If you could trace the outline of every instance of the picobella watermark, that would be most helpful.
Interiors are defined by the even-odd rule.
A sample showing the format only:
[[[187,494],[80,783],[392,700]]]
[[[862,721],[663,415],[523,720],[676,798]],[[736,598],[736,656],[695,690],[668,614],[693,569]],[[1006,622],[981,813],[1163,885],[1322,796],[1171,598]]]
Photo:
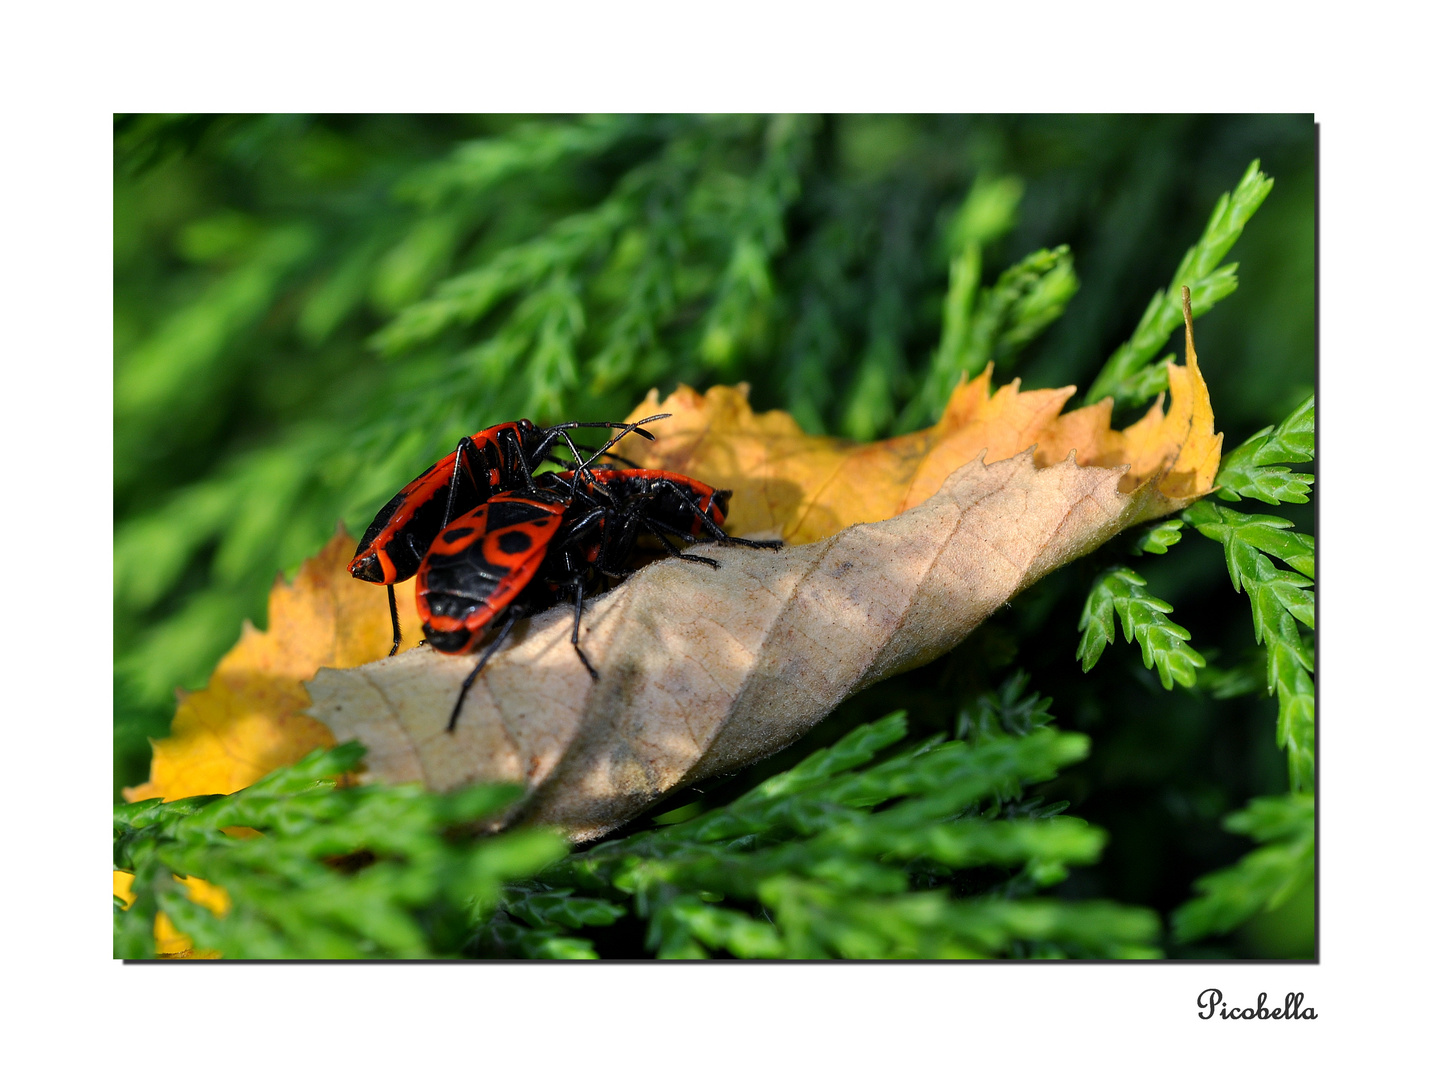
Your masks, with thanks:
[[[1244,1007],[1225,1004],[1223,992],[1215,987],[1199,992],[1197,999],[1198,1016],[1204,1020],[1218,1017],[1222,1019],[1316,1019],[1318,1015],[1314,1008],[1303,1006],[1304,993],[1286,993],[1282,1007],[1272,1009],[1266,1006],[1267,994],[1261,991],[1255,1006]]]

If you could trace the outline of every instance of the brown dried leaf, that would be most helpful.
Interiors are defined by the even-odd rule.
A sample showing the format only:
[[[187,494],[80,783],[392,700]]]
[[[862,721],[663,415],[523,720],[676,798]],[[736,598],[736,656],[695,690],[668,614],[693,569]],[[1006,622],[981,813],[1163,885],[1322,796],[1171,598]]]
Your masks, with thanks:
[[[741,766],[788,745],[856,690],[945,653],[1014,594],[1051,570],[1097,546],[1167,501],[1149,483],[1134,497],[1119,491],[1125,470],[1081,467],[1071,458],[1040,470],[1029,452],[992,464],[974,460],[953,472],[932,497],[887,521],[854,525],[825,540],[780,550],[722,549],[720,570],[670,559],[650,565],[591,605],[583,621],[583,647],[603,677],[592,683],[568,643],[572,616],[559,609],[539,616],[491,662],[467,699],[455,733],[444,730],[454,698],[474,659],[418,650],[351,670],[322,669],[308,685],[317,716],[341,739],[357,738],[369,746],[369,773],[389,782],[420,781],[438,790],[478,781],[519,781],[531,789],[515,819],[560,824],[576,841],[596,837],[632,818],[671,789]]]
[[[682,387],[660,407],[675,414],[657,445],[622,446],[626,456],[734,489],[729,526],[738,535],[780,534],[793,545],[779,551],[727,548],[719,570],[667,558],[651,565],[590,605],[584,621],[582,646],[603,677],[594,684],[570,649],[568,613],[557,609],[532,619],[490,663],[466,700],[456,731],[444,730],[453,701],[474,660],[418,650],[349,671],[321,669],[309,684],[313,714],[341,739],[357,738],[368,747],[370,775],[390,782],[419,781],[439,790],[479,781],[522,782],[530,789],[512,819],[558,824],[577,841],[596,837],[631,819],[670,790],[748,764],[791,743],[854,691],[946,653],[1015,593],[1130,526],[1185,506],[1211,490],[1221,446],[1194,350],[1188,317],[1186,365],[1170,365],[1171,408],[1158,401],[1143,419],[1120,433],[1109,429],[1110,401],[1060,415],[1071,390],[1020,392],[1017,383],[988,394],[989,373],[957,389],[941,421],[929,430],[867,446],[805,435],[785,413],[753,414],[743,389],[715,388],[704,396]],[[633,415],[658,407],[654,394]]]

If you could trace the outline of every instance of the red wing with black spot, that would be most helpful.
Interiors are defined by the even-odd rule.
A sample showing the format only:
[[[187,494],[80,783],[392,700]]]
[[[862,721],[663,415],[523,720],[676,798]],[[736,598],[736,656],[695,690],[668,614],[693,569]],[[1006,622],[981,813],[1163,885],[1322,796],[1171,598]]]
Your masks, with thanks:
[[[527,483],[529,457],[543,434],[527,419],[488,427],[460,443],[460,447],[416,477],[379,511],[358,544],[348,571],[358,579],[388,586],[413,576],[443,525],[452,496],[452,514],[455,518],[486,501],[492,494]]]
[[[455,519],[434,541],[418,572],[416,596],[418,610],[429,644],[440,652],[457,653],[472,651],[491,622],[518,597],[537,572],[562,521],[565,507],[525,495],[497,494],[486,503]]]

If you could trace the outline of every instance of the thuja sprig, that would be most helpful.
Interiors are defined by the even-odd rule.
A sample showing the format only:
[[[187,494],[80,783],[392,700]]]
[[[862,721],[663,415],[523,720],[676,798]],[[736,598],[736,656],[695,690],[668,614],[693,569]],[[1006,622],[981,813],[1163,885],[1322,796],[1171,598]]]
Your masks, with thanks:
[[[1312,880],[1314,869],[1314,797],[1309,793],[1291,793],[1286,795],[1254,799],[1242,810],[1227,816],[1223,823],[1229,831],[1250,836],[1262,845],[1235,864],[1200,878],[1195,884],[1201,895],[1185,903],[1173,914],[1172,925],[1176,940],[1187,942],[1212,934],[1228,932],[1261,911],[1274,910]]]
[[[1314,541],[1283,518],[1244,513],[1204,499],[1188,508],[1181,517],[1205,536],[1222,544],[1232,584],[1250,600],[1256,643],[1265,647],[1264,688],[1278,698],[1277,742],[1287,753],[1291,794],[1257,799],[1225,820],[1227,830],[1251,836],[1262,845],[1235,864],[1197,880],[1198,896],[1174,912],[1173,931],[1178,942],[1232,930],[1260,911],[1276,909],[1312,879],[1314,868],[1314,659],[1312,643],[1298,624],[1314,628]],[[1249,497],[1268,504],[1307,503],[1313,477],[1289,471],[1285,464],[1310,462],[1314,455],[1314,398],[1310,397],[1276,427],[1262,429],[1224,458],[1217,479],[1219,497],[1229,502]],[[1216,694],[1255,689],[1243,668],[1231,671],[1229,680],[1209,687]],[[1291,570],[1278,569],[1271,557],[1282,560]]]
[[[1150,523],[1135,534],[1129,546],[1129,551],[1133,554],[1163,554],[1180,541],[1184,524],[1180,519],[1169,518]]]
[[[994,285],[981,289],[981,251],[973,241],[951,261],[949,291],[944,304],[942,335],[923,384],[901,417],[900,428],[908,431],[937,419],[961,377],[978,375],[990,361],[999,364],[1009,359],[1063,313],[1079,286],[1069,247],[1035,251],[1001,273]]]
[[[555,864],[565,845],[544,830],[517,830],[494,836],[481,826],[520,792],[516,786],[488,785],[440,795],[412,785],[346,785],[341,778],[357,766],[364,750],[354,743],[315,753],[232,795],[122,805],[115,810],[115,867],[133,872],[133,902],[116,908],[116,955],[153,956],[155,918],[162,913],[199,948],[231,958],[431,957],[453,955],[465,940],[470,955],[576,958],[600,955],[592,935],[624,918],[645,922],[648,948],[659,956],[701,956],[717,950],[738,956],[1151,956],[1158,924],[1150,911],[1102,902],[1070,902],[1030,895],[1065,878],[1068,866],[1094,862],[1106,840],[1103,832],[1024,791],[1087,753],[1087,738],[1048,729],[1046,703],[1018,676],[978,705],[979,714],[1001,717],[964,742],[935,738],[897,750],[907,731],[900,713],[863,727],[721,808],[591,849]],[[189,891],[196,877],[222,893],[224,906],[204,905]],[[968,870],[977,874],[955,894],[940,887]]]
[[[980,695],[974,702],[960,710],[956,724],[957,738],[977,743],[1004,735],[1024,736],[1049,723],[1054,717],[1047,711],[1053,700],[1036,692],[1027,693],[1030,677],[1025,671],[1019,671],[1004,682],[997,690]]]
[[[1298,624],[1314,628],[1313,574],[1314,570],[1314,545],[1311,536],[1292,531],[1292,523],[1272,516],[1247,514],[1204,500],[1188,508],[1182,517],[1205,536],[1222,543],[1233,586],[1250,599],[1256,641],[1267,649],[1267,690],[1278,698],[1277,741],[1288,754],[1292,790],[1309,790],[1314,780],[1314,650],[1310,639],[1301,633]],[[1279,570],[1268,556],[1279,558],[1295,570]]]
[[[561,274],[595,252],[604,250],[625,220],[630,193],[624,189],[592,209],[578,212],[558,221],[539,236],[504,249],[485,264],[444,281],[431,297],[412,304],[372,338],[375,345],[386,354],[393,355],[432,339],[451,326],[471,325],[509,296],[536,287],[556,274]]]
[[[134,803],[115,808],[114,866],[134,873],[133,902],[115,911],[116,956],[153,957],[155,917],[162,913],[198,947],[232,959],[413,958],[453,955],[508,881],[529,877],[564,854],[568,846],[550,831],[528,829],[491,836],[476,828],[521,794],[517,785],[480,785],[445,794],[429,793],[417,785],[342,785],[338,778],[356,768],[365,750],[351,742],[330,750],[317,751],[232,795]],[[199,906],[179,879],[197,878],[224,891],[223,913]]]
[[[722,807],[577,853],[525,884],[510,887],[503,903],[470,944],[473,955],[545,956],[597,954],[578,934],[623,915],[646,926],[646,948],[660,957],[700,957],[716,951],[744,957],[849,957],[1046,955],[1151,956],[1152,913],[1109,903],[1076,903],[1028,895],[1065,877],[1069,865],[1094,861],[1105,840],[1100,830],[1024,796],[1024,786],[1050,778],[1086,753],[1087,739],[1047,728],[1046,698],[1025,693],[1025,679],[1015,678],[975,710],[993,722],[971,725],[967,742],[935,738],[898,750],[907,728],[901,713],[861,727]],[[932,889],[971,869],[981,871],[956,897],[945,889]]]
[[[1273,186],[1273,181],[1259,171],[1259,160],[1253,161],[1233,192],[1222,194],[1199,240],[1189,249],[1176,270],[1169,288],[1157,293],[1150,302],[1131,338],[1116,350],[1103,367],[1085,397],[1087,405],[1112,396],[1118,406],[1140,402],[1165,387],[1165,361],[1152,365],[1151,360],[1183,321],[1181,287],[1190,286],[1193,316],[1203,315],[1237,288],[1237,263],[1219,265]]]
[[[801,189],[801,172],[811,152],[816,123],[812,117],[790,115],[771,118],[765,128],[763,161],[746,187],[745,195],[730,227],[735,239],[702,328],[696,351],[705,365],[723,372],[731,369],[743,338],[749,336],[748,323],[762,318],[774,295],[772,263],[785,247],[787,239],[784,218]]]
[[[1088,594],[1078,627],[1082,634],[1077,654],[1084,672],[1092,670],[1107,645],[1115,641],[1115,615],[1119,615],[1127,643],[1135,639],[1140,645],[1143,663],[1148,669],[1155,668],[1165,689],[1171,689],[1176,682],[1188,688],[1195,685],[1197,670],[1205,666],[1205,658],[1188,644],[1190,633],[1166,617],[1174,608],[1146,591],[1146,581],[1128,567],[1116,566],[1105,571],[1096,581]]]
[[[1272,505],[1283,503],[1306,504],[1314,478],[1308,474],[1294,473],[1283,463],[1304,463],[1314,459],[1314,398],[1312,394],[1276,428],[1267,427],[1258,432],[1224,458],[1217,479],[1219,499],[1234,502],[1245,496]]]

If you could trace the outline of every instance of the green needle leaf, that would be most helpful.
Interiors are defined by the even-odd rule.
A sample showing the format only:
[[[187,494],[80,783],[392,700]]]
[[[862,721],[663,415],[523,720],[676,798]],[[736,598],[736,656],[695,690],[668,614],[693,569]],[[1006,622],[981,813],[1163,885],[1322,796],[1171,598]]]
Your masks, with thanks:
[[[1172,924],[1176,940],[1186,942],[1232,930],[1258,912],[1274,910],[1314,878],[1314,798],[1309,794],[1292,794],[1254,799],[1244,810],[1227,816],[1224,824],[1229,831],[1249,835],[1262,845],[1232,866],[1200,878],[1195,886],[1202,895],[1187,902],[1173,914]]]
[[[1127,642],[1138,640],[1144,665],[1149,669],[1155,667],[1165,689],[1170,690],[1176,682],[1189,688],[1195,684],[1198,669],[1205,666],[1205,658],[1188,644],[1190,633],[1165,617],[1173,607],[1146,591],[1146,581],[1127,567],[1114,567],[1101,574],[1089,592],[1078,627],[1082,636],[1077,655],[1085,672],[1095,666],[1106,646],[1114,641],[1114,615],[1119,615]]]
[[[1242,230],[1269,193],[1274,182],[1259,171],[1259,160],[1253,161],[1233,192],[1221,196],[1199,240],[1187,251],[1167,289],[1154,295],[1131,338],[1109,358],[1084,398],[1087,405],[1112,396],[1118,406],[1139,402],[1154,392],[1155,378],[1148,375],[1148,364],[1182,322],[1181,286],[1190,287],[1193,317],[1203,315],[1237,288],[1236,264],[1217,265],[1241,235]]]
[[[1222,489],[1216,494],[1224,500],[1234,502],[1243,497],[1253,498],[1271,505],[1282,503],[1306,503],[1314,478],[1308,474],[1294,473],[1282,463],[1298,463],[1312,460],[1314,451],[1314,399],[1312,395],[1277,428],[1264,428],[1224,457],[1216,482]]]
[[[1298,623],[1314,629],[1314,540],[1309,535],[1293,532],[1290,521],[1265,515],[1250,515],[1204,500],[1189,507],[1181,516],[1205,536],[1222,543],[1233,587],[1250,598],[1255,640],[1267,648],[1268,663],[1267,688],[1278,697],[1277,742],[1287,753],[1292,789],[1308,791],[1314,780],[1314,654],[1300,633]],[[1299,573],[1276,568],[1268,554],[1283,559]]]

